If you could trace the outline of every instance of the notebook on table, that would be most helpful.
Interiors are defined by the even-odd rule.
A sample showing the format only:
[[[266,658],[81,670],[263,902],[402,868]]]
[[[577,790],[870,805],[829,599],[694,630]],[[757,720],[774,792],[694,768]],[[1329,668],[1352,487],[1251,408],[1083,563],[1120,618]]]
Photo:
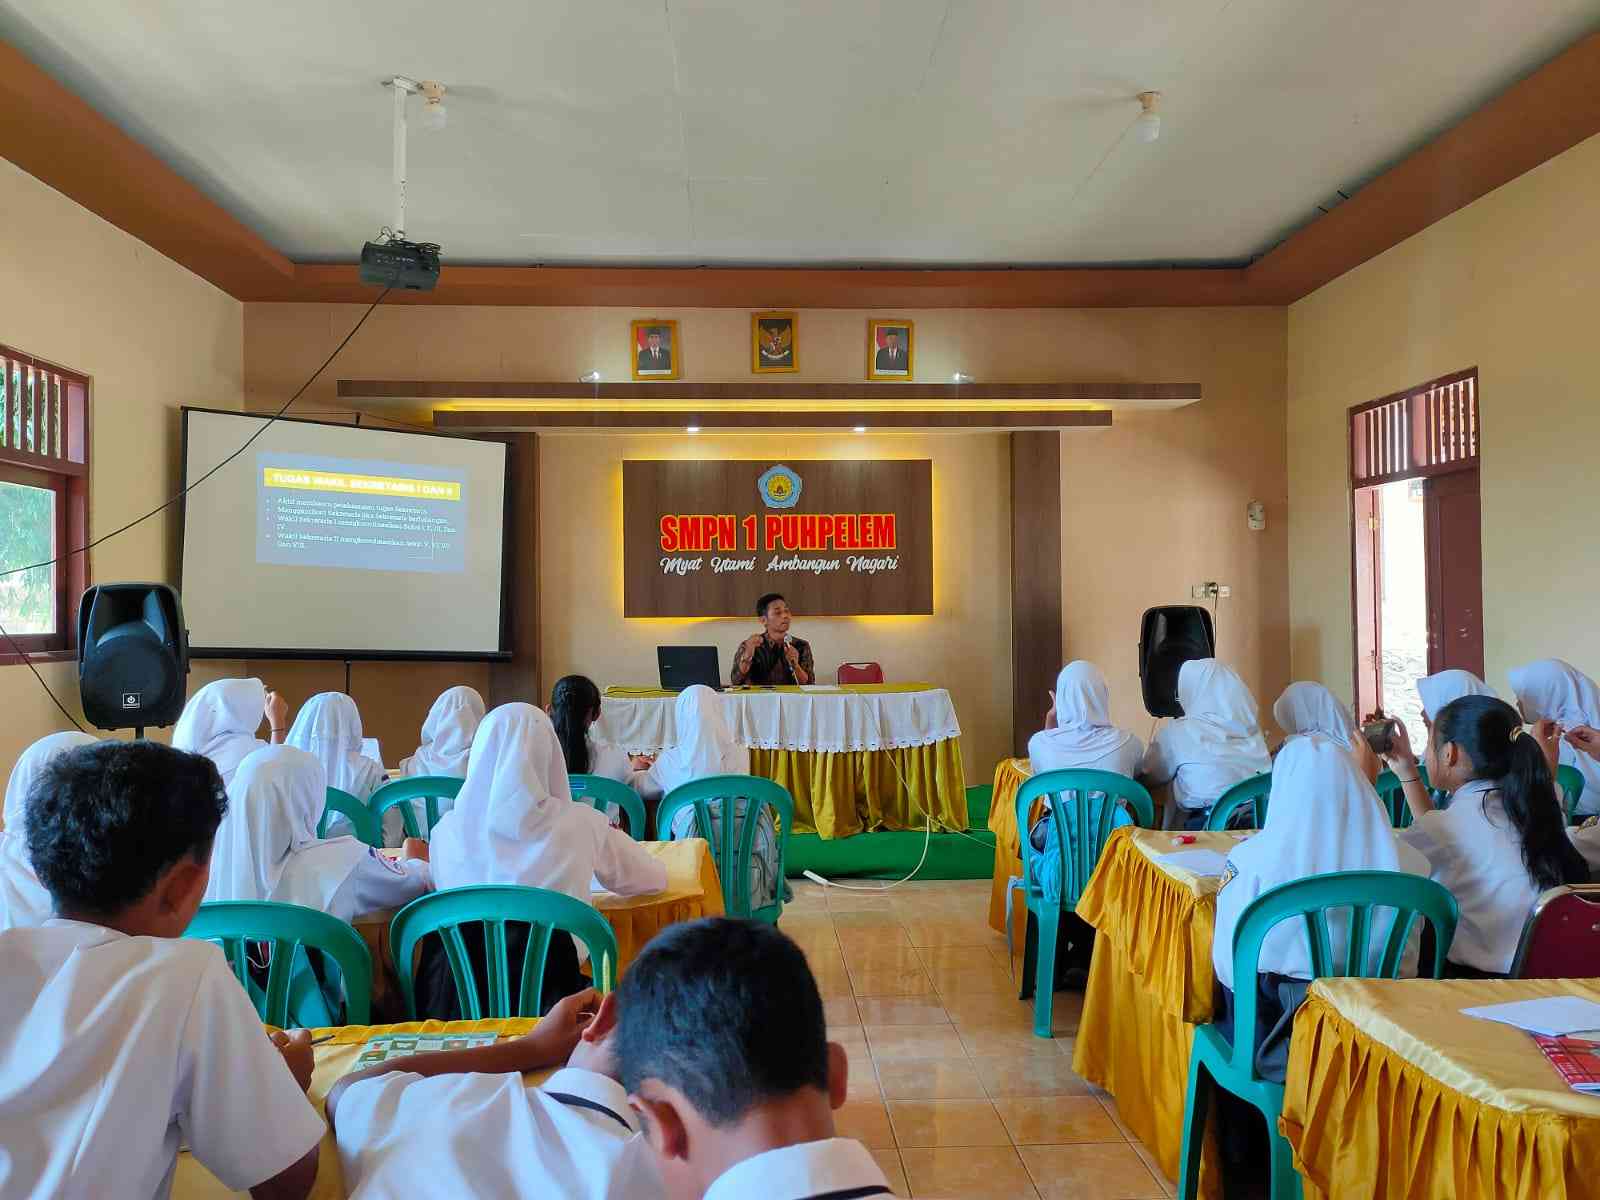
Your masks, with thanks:
[[[455,1034],[410,1034],[377,1035],[365,1044],[351,1069],[356,1070],[375,1065],[397,1058],[423,1053],[463,1049],[494,1044],[499,1037],[493,1033]]]

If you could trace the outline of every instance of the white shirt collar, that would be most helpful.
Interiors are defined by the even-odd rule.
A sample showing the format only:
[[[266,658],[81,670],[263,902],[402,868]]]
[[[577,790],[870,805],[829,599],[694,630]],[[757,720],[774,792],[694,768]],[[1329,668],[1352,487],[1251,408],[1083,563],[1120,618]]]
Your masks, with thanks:
[[[556,1071],[539,1086],[539,1090],[546,1096],[560,1103],[570,1103],[575,1097],[580,1103],[574,1106],[614,1116],[632,1133],[640,1133],[640,1124],[629,1104],[626,1090],[614,1079],[586,1069],[567,1067]]]
[[[735,1165],[715,1180],[704,1196],[704,1200],[748,1200],[754,1196],[764,1200],[818,1200],[838,1194],[851,1197],[878,1195],[871,1188],[880,1189],[883,1196],[892,1196],[888,1182],[867,1148],[853,1139],[837,1138],[788,1146],[758,1154]]]

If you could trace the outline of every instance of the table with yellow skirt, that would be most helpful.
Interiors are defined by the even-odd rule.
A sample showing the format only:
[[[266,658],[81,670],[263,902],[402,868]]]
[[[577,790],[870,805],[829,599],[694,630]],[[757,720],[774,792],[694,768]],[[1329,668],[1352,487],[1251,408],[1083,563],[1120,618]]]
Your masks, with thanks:
[[[1006,933],[1006,904],[1009,882],[1014,877],[1020,878],[1022,871],[1020,840],[1015,811],[1016,798],[1021,787],[1033,775],[1028,758],[1008,758],[1000,761],[996,768],[987,825],[996,838],[988,925],[997,932]],[[1016,904],[1013,909],[1013,947],[1021,947],[1026,925],[1026,905]]]
[[[1203,877],[1155,859],[1183,849],[1210,849],[1226,855],[1239,840],[1235,834],[1202,832],[1190,835],[1194,842],[1180,845],[1171,833],[1125,827],[1114,831],[1075,911],[1096,930],[1096,940],[1074,1049],[1073,1070],[1114,1095],[1123,1122],[1145,1144],[1170,1180],[1178,1176],[1189,1064],[1194,1027],[1212,1020],[1216,989],[1211,955],[1219,877]],[[1203,1197],[1221,1195],[1213,1137],[1206,1137],[1198,1186]]]
[[[966,829],[965,781],[958,723],[948,690],[924,683],[864,685],[821,685],[726,689],[721,695],[730,733],[751,751],[751,773],[776,781],[789,791],[795,803],[795,831],[835,838],[879,830],[922,830],[931,818],[934,830],[959,831]],[[605,690],[599,719],[592,728],[593,740],[629,751],[653,751],[676,744],[675,692],[657,688],[613,686]]]
[[[619,896],[609,892],[594,892],[590,901],[610,925],[617,938],[619,975],[657,932],[673,924],[709,916],[720,916],[725,912],[718,872],[707,840],[688,837],[679,841],[642,843],[645,849],[667,866],[668,883],[664,891],[634,896]],[[395,910],[380,910],[357,918],[352,924],[370,950],[374,962],[373,1007],[376,1014],[391,1010],[397,1002],[392,984],[393,962],[388,930]]]
[[[308,1098],[324,1118],[326,1096],[340,1077],[352,1070],[362,1046],[373,1037],[386,1034],[421,1033],[495,1033],[505,1037],[521,1036],[535,1027],[537,1019],[517,1018],[502,1020],[408,1022],[388,1025],[354,1026],[312,1030],[314,1037],[332,1034],[330,1041],[314,1047],[315,1065]],[[248,1193],[231,1191],[186,1151],[179,1155],[171,1193],[173,1200],[211,1200],[222,1197],[248,1197]],[[344,1200],[346,1190],[332,1132],[326,1132],[321,1143],[317,1179],[310,1195],[311,1200]],[[550,1071],[525,1075],[527,1082],[536,1083],[547,1077]],[[417,1194],[426,1195],[425,1186]]]
[[[1573,1091],[1523,1030],[1461,1015],[1463,1008],[1553,996],[1574,996],[1600,1003],[1600,980],[1332,980],[1317,981],[1295,1017],[1280,1130],[1292,1145],[1307,1197],[1356,1195],[1424,1200],[1547,1200],[1600,1196],[1600,1099]]]

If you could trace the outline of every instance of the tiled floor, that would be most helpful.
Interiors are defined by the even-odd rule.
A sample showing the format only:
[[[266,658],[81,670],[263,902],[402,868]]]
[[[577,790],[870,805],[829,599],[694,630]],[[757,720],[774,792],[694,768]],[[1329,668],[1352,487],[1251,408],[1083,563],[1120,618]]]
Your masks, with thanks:
[[[983,1197],[1029,1200],[1159,1200],[1174,1194],[1145,1151],[1119,1124],[1113,1101],[1072,1072],[1071,1060],[1081,995],[1063,992],[1055,998],[1052,1040],[1032,1036],[1032,1004],[1019,1002],[1006,966],[1005,940],[986,926],[989,880],[910,882],[879,894],[845,891],[794,880],[795,899],[785,907],[779,927],[805,949],[826,1005],[831,1038],[843,1044],[850,1056],[850,1098],[838,1115],[839,1132],[871,1146],[899,1196],[953,1200]]]

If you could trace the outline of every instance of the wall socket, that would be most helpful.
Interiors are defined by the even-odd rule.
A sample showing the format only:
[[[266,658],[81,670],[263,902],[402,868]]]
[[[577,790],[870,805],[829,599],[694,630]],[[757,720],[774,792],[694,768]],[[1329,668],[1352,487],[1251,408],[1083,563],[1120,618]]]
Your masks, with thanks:
[[[1193,585],[1191,589],[1191,599],[1202,600],[1215,598],[1226,599],[1231,597],[1231,586],[1224,584],[1220,584],[1215,581],[1209,581]]]

